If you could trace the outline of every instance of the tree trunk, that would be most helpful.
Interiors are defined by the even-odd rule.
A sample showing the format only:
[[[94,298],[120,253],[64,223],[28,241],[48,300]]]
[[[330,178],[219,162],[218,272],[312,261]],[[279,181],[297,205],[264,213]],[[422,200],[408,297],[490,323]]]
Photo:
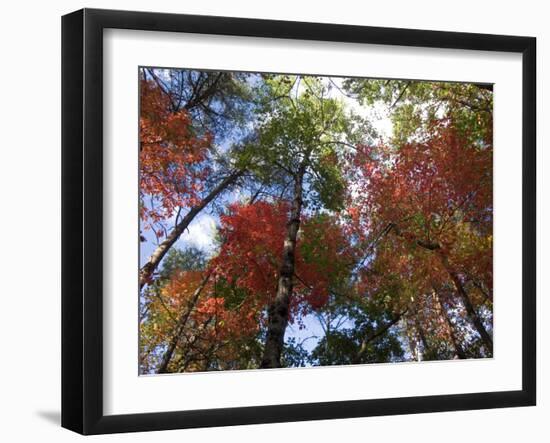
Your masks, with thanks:
[[[182,333],[186,325],[190,315],[202,291],[206,285],[213,271],[209,271],[203,279],[195,291],[192,298],[189,303],[186,310],[181,315],[179,319],[174,333],[162,358],[161,363],[157,369],[157,374],[166,373],[169,364]]]
[[[426,361],[426,356],[427,354],[429,358],[430,357],[431,349],[429,346],[424,330],[418,318],[418,314],[419,313],[415,312],[414,323],[418,336],[422,345],[422,359]]]
[[[456,356],[460,359],[467,359],[466,353],[462,347],[455,333],[454,327],[449,317],[447,309],[443,301],[442,301],[438,291],[434,289],[435,296],[437,300],[442,314],[444,318],[448,328],[451,340],[455,349]]]
[[[437,252],[440,258],[442,264],[450,276],[453,283],[463,302],[469,317],[487,349],[488,353],[492,356],[493,352],[493,342],[492,338],[485,328],[471,301],[469,296],[458,274],[450,265],[447,257],[441,250],[441,246],[437,243],[433,243],[417,240],[417,244],[423,248]]]
[[[230,185],[235,182],[240,175],[244,172],[239,170],[234,172],[220,182],[207,196],[203,198],[199,204],[191,208],[185,216],[167,236],[164,241],[160,244],[152,254],[147,262],[140,270],[139,283],[140,290],[149,282],[154,272],[168,251],[179,238],[195,217],[213,200]]]
[[[456,289],[461,297],[463,303],[470,319],[481,338],[489,354],[492,356],[493,352],[493,342],[492,338],[485,328],[481,319],[477,313],[461,280],[457,272],[452,269],[446,256],[442,254],[440,254],[443,264],[450,276]]]
[[[275,299],[268,309],[268,317],[267,336],[260,368],[276,368],[281,367],[281,355],[284,343],[284,336],[288,321],[290,301],[293,289],[293,282],[295,270],[295,255],[297,236],[300,225],[300,219],[303,201],[302,196],[303,177],[305,173],[305,164],[302,164],[297,173],[294,180],[294,197],[289,221],[287,225],[287,231],[284,242],[282,262],[279,274],[277,291]]]

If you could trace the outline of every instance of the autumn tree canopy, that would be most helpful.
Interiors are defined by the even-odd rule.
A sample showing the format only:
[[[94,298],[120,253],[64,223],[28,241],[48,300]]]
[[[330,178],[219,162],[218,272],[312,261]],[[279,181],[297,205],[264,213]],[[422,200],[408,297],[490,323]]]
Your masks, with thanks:
[[[347,79],[315,76],[243,73],[143,68],[140,72],[140,374],[156,373],[480,358],[493,356],[492,193],[492,87],[487,85],[391,80]]]

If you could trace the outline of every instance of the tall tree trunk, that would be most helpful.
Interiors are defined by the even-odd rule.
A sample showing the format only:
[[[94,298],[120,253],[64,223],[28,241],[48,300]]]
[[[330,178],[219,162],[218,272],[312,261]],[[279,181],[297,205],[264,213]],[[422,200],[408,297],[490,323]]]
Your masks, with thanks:
[[[297,236],[300,225],[300,219],[303,201],[303,179],[305,172],[305,161],[300,167],[294,179],[294,196],[289,221],[287,225],[287,231],[284,242],[282,262],[279,274],[277,292],[274,300],[268,309],[268,317],[267,336],[260,368],[276,368],[281,367],[281,355],[284,343],[284,336],[288,321],[290,301],[293,289],[293,282],[295,270],[295,255]]]
[[[169,364],[182,333],[186,325],[190,315],[194,307],[195,306],[202,291],[206,285],[213,271],[208,271],[208,272],[194,292],[192,297],[187,306],[185,311],[181,313],[174,333],[171,338],[167,348],[163,355],[161,362],[157,370],[157,374],[166,373]]]
[[[448,258],[441,250],[441,246],[437,243],[426,242],[418,239],[416,242],[419,246],[437,253],[443,265],[450,277],[456,289],[462,300],[468,315],[474,326],[481,338],[489,354],[492,356],[493,352],[493,342],[492,338],[485,328],[481,319],[476,311],[466,290],[457,272],[452,267],[449,262]]]
[[[487,349],[488,353],[492,356],[493,352],[493,342],[492,338],[486,329],[481,319],[476,311],[466,290],[457,272],[453,270],[448,261],[447,257],[443,254],[439,253],[443,264],[451,278],[452,281],[461,298],[469,317]]]
[[[195,217],[213,200],[230,185],[234,183],[243,172],[242,170],[237,170],[221,181],[207,196],[202,199],[200,203],[192,207],[189,211],[151,255],[149,259],[141,269],[139,279],[139,286],[141,290],[145,284],[149,282],[154,272],[168,251],[179,238]]]
[[[425,356],[428,355],[429,358],[431,349],[429,345],[423,328],[420,321],[419,322],[418,314],[419,313],[415,312],[414,323],[418,336],[422,345],[422,358],[423,360],[427,360]]]
[[[434,294],[436,298],[443,316],[448,328],[451,340],[455,349],[456,356],[460,359],[467,359],[466,353],[462,347],[459,340],[456,335],[453,325],[451,321],[446,307],[443,301],[440,296],[439,292],[434,288]]]

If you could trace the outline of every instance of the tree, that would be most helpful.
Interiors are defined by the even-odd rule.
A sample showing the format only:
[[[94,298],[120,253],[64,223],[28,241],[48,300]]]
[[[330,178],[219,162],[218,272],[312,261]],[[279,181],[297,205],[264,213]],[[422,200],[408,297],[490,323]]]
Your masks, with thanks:
[[[152,281],[153,274],[166,254],[200,212],[240,179],[244,172],[244,164],[237,165],[230,154],[219,157],[213,143],[218,138],[211,130],[222,126],[230,132],[237,123],[240,115],[248,112],[244,98],[248,92],[244,84],[245,77],[221,74],[215,76],[193,71],[179,71],[167,82],[162,80],[159,73],[150,69],[144,69],[140,83],[140,208],[143,229],[151,229],[157,240],[157,247],[140,270],[140,288]],[[165,223],[175,216],[175,222],[171,228],[167,228]],[[212,164],[217,164],[215,172]]]
[[[361,147],[354,157],[353,166],[350,170],[358,187],[356,191],[365,197],[354,199],[349,212],[358,239],[364,244],[375,243],[374,257],[366,268],[369,272],[365,273],[371,288],[390,274],[408,276],[417,296],[431,293],[434,286],[453,284],[456,298],[460,300],[470,320],[483,342],[488,355],[492,355],[492,337],[480,313],[489,301],[473,297],[467,287],[470,280],[478,283],[490,294],[492,290],[492,146],[481,140],[474,142],[462,136],[449,118],[431,123],[429,137],[423,142],[408,142],[395,149],[389,146]],[[477,291],[472,284],[472,292]]]
[[[178,322],[178,317],[188,312],[189,302],[189,288],[193,288],[198,284],[205,265],[205,256],[201,251],[191,248],[183,250],[175,248],[170,250],[165,261],[158,278],[148,286],[140,295],[140,372],[145,373],[156,371],[162,357],[162,349],[174,334],[174,329]],[[181,286],[178,291],[172,291],[176,287],[168,285],[173,279],[184,280],[190,285],[184,292]]]
[[[260,120],[257,148],[262,152],[262,162],[255,167],[259,177],[266,177],[265,170],[277,169],[288,182],[290,206],[283,242],[282,259],[278,274],[276,295],[268,310],[268,320],[267,333],[261,367],[280,367],[285,332],[288,322],[295,277],[296,246],[304,205],[315,209],[322,206],[329,210],[339,210],[342,201],[343,183],[338,166],[339,144],[346,129],[346,119],[340,103],[326,95],[328,91],[319,79],[287,76],[265,76],[267,111]]]
[[[258,330],[260,309],[255,308],[256,300],[229,282],[215,272],[213,266],[205,266],[204,255],[193,249],[183,251],[172,249],[157,280],[144,291],[144,304],[147,309],[142,313],[140,331],[141,359],[141,373],[159,373],[189,371],[201,371],[219,369],[241,368],[243,359],[241,352],[243,347],[254,343]],[[239,362],[232,365],[232,359]]]
[[[385,304],[383,297],[356,297],[352,304],[349,299],[343,303],[337,303],[331,310],[333,316],[341,316],[346,320],[340,325],[332,326],[330,320],[326,323],[325,333],[311,353],[310,360],[314,365],[338,365],[403,361],[404,353],[395,325],[399,323],[403,317],[402,313],[394,314],[392,309]]]
[[[170,110],[174,112],[184,110],[189,113],[198,131],[212,134],[220,142],[227,138],[227,134],[240,130],[243,124],[251,117],[254,98],[253,91],[250,87],[250,81],[255,75],[246,73],[203,71],[179,69],[162,69],[146,68],[142,70],[143,78],[152,80],[156,85],[169,99]]]
[[[248,205],[236,204],[229,207],[229,212],[221,217],[220,240],[222,245],[219,254],[212,261],[218,275],[236,287],[245,290],[250,298],[255,300],[254,307],[262,309],[272,306],[277,299],[279,288],[278,277],[285,258],[285,248],[284,241],[287,235],[287,222],[290,210],[288,203],[272,203],[264,201],[258,201]],[[344,233],[334,217],[324,214],[301,217],[301,235],[297,240],[294,252],[293,283],[293,293],[289,300],[286,321],[290,322],[320,308],[327,302],[331,288],[346,280],[349,273],[349,264],[353,252],[347,243]],[[265,320],[266,336],[270,329],[269,316]]]
[[[382,80],[353,78],[344,80],[344,90],[364,105],[373,105],[379,103],[386,104],[393,123],[392,131],[395,142],[399,144],[421,139],[429,132],[430,122],[445,116],[452,118],[456,129],[460,132],[461,136],[473,141],[480,139],[487,140],[492,137],[492,118],[493,100],[492,85],[468,83],[434,82],[425,82],[409,80]]]
[[[153,222],[170,217],[178,207],[194,206],[198,201],[198,194],[203,182],[210,172],[208,167],[201,167],[207,157],[207,152],[211,144],[211,135],[200,136],[195,133],[189,112],[183,109],[172,111],[169,96],[161,91],[153,81],[141,80],[140,85],[140,207],[142,219],[149,219]],[[146,205],[144,199],[150,197],[154,204]]]

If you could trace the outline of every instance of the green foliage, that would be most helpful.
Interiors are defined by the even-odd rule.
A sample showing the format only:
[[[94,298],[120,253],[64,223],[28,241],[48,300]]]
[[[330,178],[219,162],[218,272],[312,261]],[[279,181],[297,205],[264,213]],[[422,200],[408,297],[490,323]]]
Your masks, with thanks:
[[[268,181],[275,176],[279,181],[279,186],[297,173],[301,165],[305,165],[309,185],[310,197],[308,201],[313,210],[324,208],[328,210],[338,210],[342,208],[345,184],[341,166],[342,142],[345,138],[350,125],[341,102],[328,96],[328,89],[318,78],[289,76],[274,76],[264,75],[263,110],[258,119],[258,133],[257,138],[242,155],[244,161],[250,161],[252,170],[260,180]],[[279,174],[274,174],[275,169]]]
[[[298,343],[297,339],[294,337],[290,337],[285,341],[285,345],[283,350],[282,361],[282,367],[303,367],[307,365],[309,359],[309,355],[308,351],[304,348],[302,343]]]
[[[394,314],[389,310],[378,300],[367,300],[360,304],[346,304],[339,309],[340,315],[344,314],[350,326],[328,331],[311,353],[310,360],[314,365],[343,365],[350,364],[392,362],[404,360],[404,351],[395,329],[384,330],[394,319]]]
[[[161,280],[167,280],[176,271],[195,271],[204,269],[207,260],[204,252],[194,247],[188,247],[184,249],[174,248],[170,249],[163,261],[162,268],[158,275]]]
[[[389,80],[347,79],[344,83],[344,89],[361,103],[371,105],[378,103],[382,103],[388,106],[391,111],[393,126],[393,134],[396,144],[403,143],[413,138],[422,139],[429,124],[438,118],[447,117],[452,120],[463,136],[467,136],[472,141],[485,141],[492,136],[492,119],[493,99],[492,86],[477,84],[441,82],[428,82],[404,80]]]

